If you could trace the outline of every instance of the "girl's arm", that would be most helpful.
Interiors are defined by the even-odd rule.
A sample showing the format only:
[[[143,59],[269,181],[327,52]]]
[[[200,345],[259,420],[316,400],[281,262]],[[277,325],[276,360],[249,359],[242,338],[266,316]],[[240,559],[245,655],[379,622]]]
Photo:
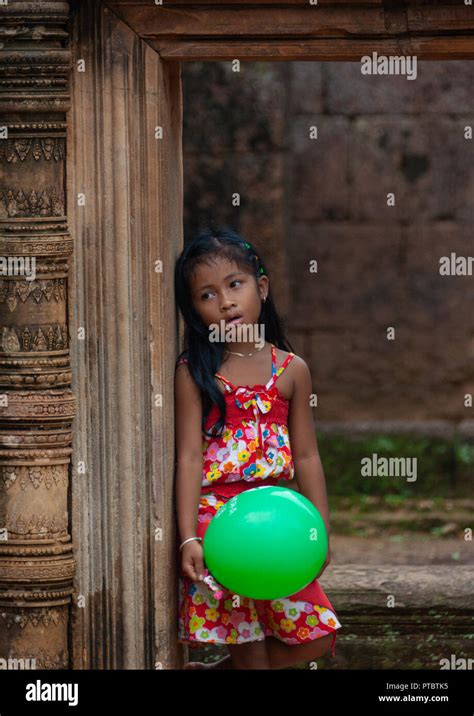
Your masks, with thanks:
[[[188,538],[196,535],[198,510],[201,490],[201,480],[203,464],[202,431],[201,432],[202,403],[200,393],[189,372],[187,365],[183,363],[177,366],[175,374],[175,408],[176,460],[176,500],[178,524],[181,542]]]
[[[288,423],[290,442],[295,469],[295,478],[300,491],[318,509],[325,523],[328,538],[330,533],[329,513],[324,472],[320,458],[313,421],[312,409],[310,405],[310,396],[312,392],[312,385],[311,374],[308,366],[302,358],[296,355],[292,362],[294,367],[293,371],[294,381],[293,391],[290,403]]]

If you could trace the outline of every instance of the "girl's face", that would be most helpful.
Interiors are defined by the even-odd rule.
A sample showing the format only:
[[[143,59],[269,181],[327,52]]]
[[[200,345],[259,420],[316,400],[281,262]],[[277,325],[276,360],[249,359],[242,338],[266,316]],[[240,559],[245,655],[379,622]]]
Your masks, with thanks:
[[[204,263],[198,264],[194,275],[191,280],[191,289],[193,304],[196,311],[205,325],[220,324],[221,319],[227,322],[237,316],[241,317],[240,323],[249,323],[256,324],[259,318],[261,310],[261,302],[268,294],[269,281],[267,276],[260,276],[257,283],[254,275],[243,271],[235,262],[221,257],[214,257],[211,264]]]

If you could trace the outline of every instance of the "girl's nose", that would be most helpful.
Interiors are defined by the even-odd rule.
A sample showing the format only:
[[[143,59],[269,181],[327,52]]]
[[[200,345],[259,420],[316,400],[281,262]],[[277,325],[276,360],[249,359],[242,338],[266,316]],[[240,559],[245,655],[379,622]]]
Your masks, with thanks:
[[[232,308],[235,308],[235,302],[234,302],[230,299],[228,300],[224,298],[221,302],[221,309],[227,311]]]

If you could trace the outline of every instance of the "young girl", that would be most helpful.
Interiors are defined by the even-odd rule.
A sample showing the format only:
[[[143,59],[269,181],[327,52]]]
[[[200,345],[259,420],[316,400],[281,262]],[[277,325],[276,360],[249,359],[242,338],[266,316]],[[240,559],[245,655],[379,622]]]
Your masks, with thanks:
[[[231,230],[204,231],[186,245],[175,266],[175,285],[178,304],[185,322],[185,348],[178,361],[175,376],[175,403],[177,454],[176,488],[181,570],[179,577],[179,643],[226,644],[230,653],[216,664],[188,663],[184,668],[277,669],[319,658],[331,648],[334,657],[336,630],[342,626],[316,578],[296,594],[273,600],[254,600],[231,592],[217,582],[205,567],[201,542],[210,521],[226,501],[243,490],[295,480],[301,494],[311,501],[323,516],[329,538],[330,527],[324,474],[319,456],[310,404],[312,382],[308,365],[294,353],[285,338],[271,294],[269,278],[264,264],[251,244]],[[215,341],[214,327],[224,327],[225,338]],[[330,562],[329,545],[327,557],[318,578]]]

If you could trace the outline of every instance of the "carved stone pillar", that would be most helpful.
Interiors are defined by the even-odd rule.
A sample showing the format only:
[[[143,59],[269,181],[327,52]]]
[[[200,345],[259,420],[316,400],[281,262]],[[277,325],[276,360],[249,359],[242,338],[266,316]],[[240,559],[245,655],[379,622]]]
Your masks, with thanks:
[[[73,464],[79,466],[72,482],[72,533],[75,537],[77,566],[71,647],[73,669],[173,669],[180,663],[182,649],[177,643],[177,561],[174,492],[174,365],[178,347],[173,273],[175,261],[183,243],[182,198],[182,101],[179,63],[163,63],[159,55],[105,5],[94,0],[82,0],[72,17],[71,32],[75,70],[71,84],[72,105],[68,151],[68,178],[71,224],[75,248],[71,279],[71,334],[80,338],[72,341],[73,389],[78,401],[73,444]]]
[[[74,400],[71,390],[68,320],[68,273],[71,245],[66,216],[66,113],[69,107],[68,78],[71,64],[67,27],[69,8],[67,1],[19,2],[11,0],[0,8],[0,255],[1,259],[0,286],[0,660],[17,659],[36,659],[35,668],[69,668],[68,621],[75,566],[69,529],[68,490]]]

